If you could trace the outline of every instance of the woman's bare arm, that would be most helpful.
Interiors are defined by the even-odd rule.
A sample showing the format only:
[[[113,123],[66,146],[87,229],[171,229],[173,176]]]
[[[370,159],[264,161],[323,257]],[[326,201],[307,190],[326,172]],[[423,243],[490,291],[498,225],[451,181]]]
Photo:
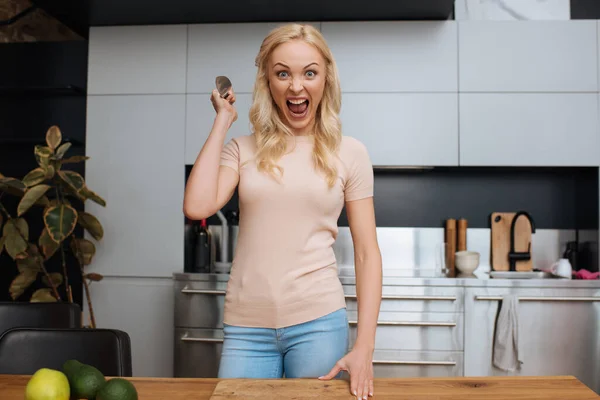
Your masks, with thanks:
[[[238,183],[239,179],[237,172],[230,168],[220,166],[220,159],[226,135],[230,127],[237,118],[237,113],[233,105],[235,101],[235,96],[231,90],[227,99],[222,99],[216,90],[211,94],[211,101],[217,113],[210,133],[195,162],[188,178],[184,195],[183,211],[186,217],[193,220],[197,220],[210,217],[223,207],[231,198]]]

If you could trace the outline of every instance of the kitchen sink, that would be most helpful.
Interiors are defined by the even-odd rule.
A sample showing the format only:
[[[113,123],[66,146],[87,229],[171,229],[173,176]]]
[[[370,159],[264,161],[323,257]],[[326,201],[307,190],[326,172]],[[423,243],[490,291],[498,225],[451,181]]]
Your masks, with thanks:
[[[541,271],[490,271],[489,275],[491,278],[502,279],[557,279],[557,277],[549,272]]]

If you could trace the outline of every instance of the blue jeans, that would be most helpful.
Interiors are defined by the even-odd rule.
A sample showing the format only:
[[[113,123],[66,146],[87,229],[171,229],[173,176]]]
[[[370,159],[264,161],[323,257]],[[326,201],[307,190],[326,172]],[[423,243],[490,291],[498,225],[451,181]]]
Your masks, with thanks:
[[[334,312],[312,321],[288,327],[277,329],[240,327],[224,325],[224,341],[218,374],[219,378],[253,378],[257,379],[292,378],[316,378],[326,374],[334,367],[335,363],[345,355],[348,349],[349,334],[346,308]]]

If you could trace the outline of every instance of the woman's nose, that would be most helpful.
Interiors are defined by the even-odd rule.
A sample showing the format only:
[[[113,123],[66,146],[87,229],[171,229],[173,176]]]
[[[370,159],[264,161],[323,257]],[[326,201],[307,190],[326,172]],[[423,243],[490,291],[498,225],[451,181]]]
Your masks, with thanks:
[[[298,92],[300,92],[303,88],[303,84],[301,80],[299,79],[292,79],[292,80],[290,84],[290,90],[297,93]]]

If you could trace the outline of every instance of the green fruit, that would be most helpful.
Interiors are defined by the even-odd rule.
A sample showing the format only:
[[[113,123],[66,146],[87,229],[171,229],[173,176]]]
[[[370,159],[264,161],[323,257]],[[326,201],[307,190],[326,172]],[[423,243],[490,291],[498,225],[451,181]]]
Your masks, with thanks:
[[[76,370],[80,368],[83,364],[77,360],[68,360],[63,364],[62,368],[63,372],[68,376],[74,374]]]
[[[125,379],[121,378],[115,378],[108,380],[104,386],[98,392],[96,396],[96,400],[138,400],[138,394],[133,384],[129,381]]]
[[[106,379],[102,373],[96,368],[90,365],[84,364],[76,360],[69,360],[63,364],[63,370],[69,381],[72,396],[77,399],[95,399],[97,393],[106,382]]]

